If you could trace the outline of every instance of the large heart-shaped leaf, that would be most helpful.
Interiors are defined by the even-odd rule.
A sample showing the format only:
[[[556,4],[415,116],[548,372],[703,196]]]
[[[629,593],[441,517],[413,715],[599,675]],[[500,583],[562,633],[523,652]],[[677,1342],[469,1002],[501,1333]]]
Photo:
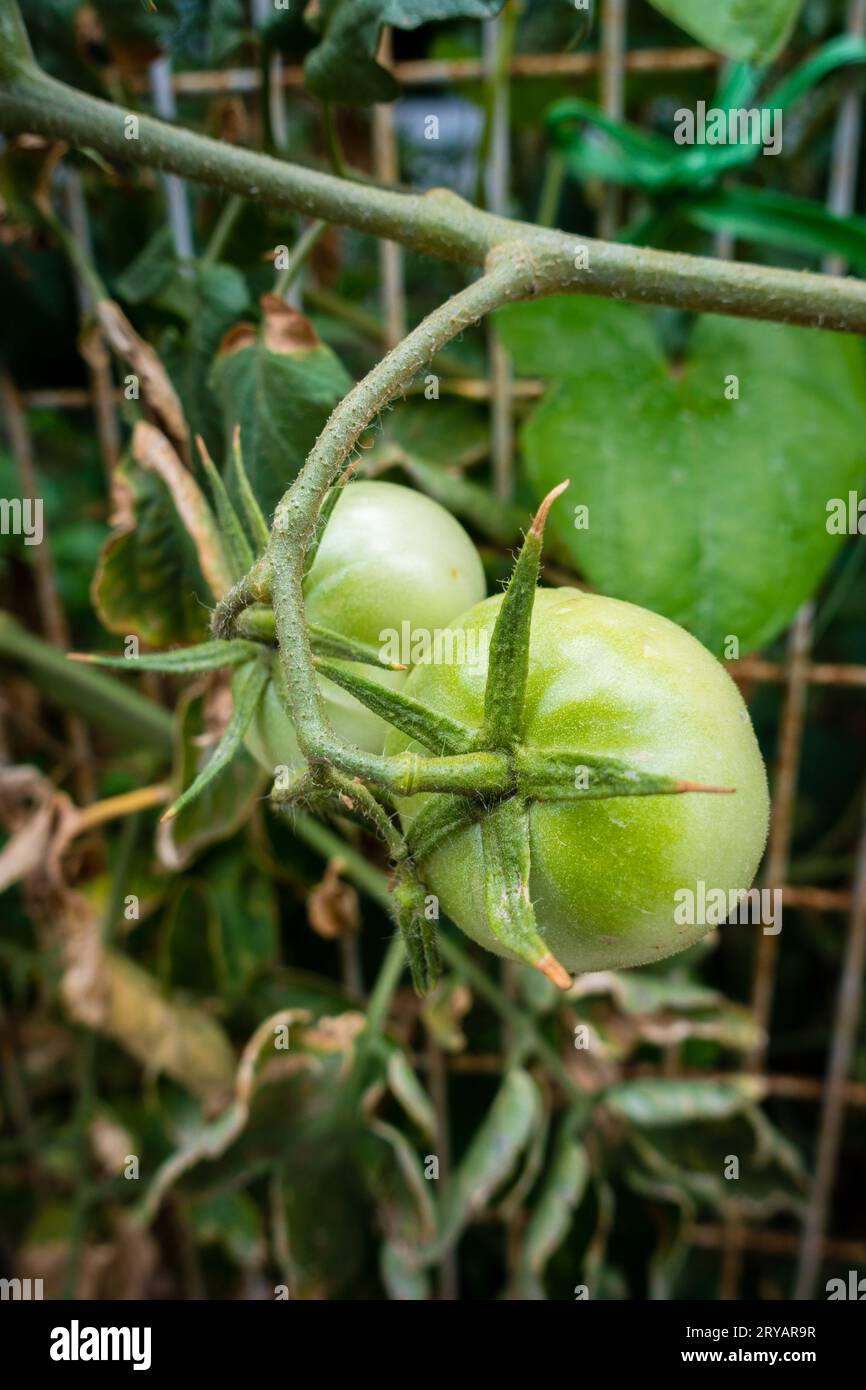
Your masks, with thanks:
[[[644,310],[597,300],[558,299],[505,309],[498,317],[500,329],[520,371],[559,377],[523,430],[523,446],[529,479],[539,499],[564,478],[571,478],[571,490],[551,514],[549,527],[580,569],[601,591],[661,612],[691,630],[719,657],[726,655],[726,638],[736,636],[743,652],[762,646],[780,632],[819,582],[840,540],[827,530],[827,500],[848,495],[866,473],[866,365],[857,339],[810,330],[710,317],[697,321],[683,363],[670,364],[663,353]]]
[[[353,384],[337,356],[318,339],[309,321],[275,295],[265,295],[262,300],[263,318],[261,328],[245,323],[237,325],[224,339],[212,370],[210,384],[222,400],[225,428],[229,440],[236,424],[240,424],[245,466],[251,485],[266,515],[272,512],[287,486],[295,477],[332,409]]]
[[[787,41],[805,0],[650,0],[654,7],[707,46],[730,57],[750,62],[767,62],[774,58]]]

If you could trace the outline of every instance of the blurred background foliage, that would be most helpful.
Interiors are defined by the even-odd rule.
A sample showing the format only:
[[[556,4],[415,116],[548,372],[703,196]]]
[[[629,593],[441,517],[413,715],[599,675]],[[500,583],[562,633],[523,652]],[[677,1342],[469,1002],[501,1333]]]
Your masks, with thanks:
[[[716,1298],[723,1289],[720,1249],[693,1233],[752,1227],[779,1236],[778,1255],[744,1259],[743,1296],[789,1297],[814,1156],[819,1086],[830,1046],[845,919],[809,908],[787,909],[765,1070],[801,1087],[774,1087],[743,1063],[763,1041],[748,1008],[755,941],[747,929],[729,928],[657,969],[583,977],[565,1000],[528,969],[503,968],[443,924],[447,975],[428,1001],[410,993],[386,909],[383,851],[348,822],[274,821],[252,760],[240,759],[170,829],[157,826],[162,784],[188,785],[226,714],[225,683],[111,679],[57,660],[33,547],[0,536],[2,710],[0,1012],[0,1219],[2,1272],[46,1277],[50,1292],[85,1296],[272,1297],[277,1285],[299,1298],[575,1298]],[[142,342],[157,349],[182,407],[182,429],[201,435],[226,470],[236,423],[261,505],[271,510],[336,402],[385,347],[376,246],[361,233],[325,228],[291,288],[274,267],[274,247],[297,245],[306,227],[284,211],[185,188],[194,255],[184,256],[159,175],[30,138],[6,142],[0,158],[0,355],[8,405],[30,441],[63,626],[74,649],[115,651],[130,632],[148,646],[195,641],[208,622],[197,556],[163,481],[124,452],[143,403],[123,397]],[[513,398],[519,441],[513,499],[492,496],[484,334],[465,335],[437,360],[441,400],[411,395],[372,432],[363,467],[428,491],[460,516],[478,541],[495,591],[532,504],[568,466],[597,523],[588,534],[554,526],[546,582],[587,582],[671,614],[722,656],[727,633],[778,662],[798,605],[814,596],[817,662],[862,663],[866,621],[862,541],[827,536],[823,502],[861,482],[866,395],[860,342],[576,299],[507,310],[495,322],[523,389]],[[626,188],[625,237],[710,254],[720,231],[734,235],[739,258],[809,269],[842,250],[860,268],[866,223],[822,217],[838,102],[864,76],[853,48],[787,107],[783,154],[724,171],[670,169],[673,112],[727,89],[766,92],[844,33],[845,5],[825,0],[755,6],[756,26],[734,5],[636,1],[628,8],[630,50],[716,48],[720,66],[627,72],[627,127],[608,132],[597,118],[598,74],[518,76],[508,86],[512,159],[509,213],[592,235],[607,179]],[[232,67],[264,76],[304,62],[306,81],[275,94],[177,92],[177,120],[216,136],[324,167],[334,160],[369,178],[371,101],[391,101],[403,181],[482,197],[497,83],[465,75],[404,90],[376,60],[382,25],[389,25],[394,60],[478,61],[483,21],[502,12],[501,0],[321,0],[315,24],[301,6],[259,14],[240,0],[33,0],[22,7],[39,60],[50,73],[132,110],[149,108],[148,65],[168,56],[176,76]],[[828,684],[809,691],[788,881],[843,892],[853,880],[866,770],[862,692]],[[96,377],[92,303],[104,297],[121,306],[134,342],[111,367],[123,456],[110,480],[90,406],[55,394],[91,391]],[[568,0],[521,0],[501,20],[516,55],[597,51],[598,27]],[[860,1184],[866,1141],[862,1105],[849,1109],[829,1235],[866,1242]],[[463,283],[458,267],[404,253],[407,312],[413,322]],[[749,383],[756,402],[735,442],[711,399],[720,365]],[[781,687],[747,680],[745,691],[768,765],[778,756]],[[311,319],[317,345],[275,343],[267,329],[284,293]],[[0,496],[22,494],[21,452],[8,411]],[[866,1086],[866,1039],[861,1022],[850,1079]],[[87,808],[119,795],[130,813],[88,818]],[[264,1061],[264,1044],[285,1025],[291,1045]],[[423,140],[426,114],[439,116],[440,140]],[[131,507],[117,527],[120,487]]]

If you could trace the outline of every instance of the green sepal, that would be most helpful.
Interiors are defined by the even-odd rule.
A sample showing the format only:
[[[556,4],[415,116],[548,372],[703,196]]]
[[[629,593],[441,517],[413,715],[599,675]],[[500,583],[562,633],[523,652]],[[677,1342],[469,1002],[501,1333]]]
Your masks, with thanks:
[[[374,666],[384,670],[397,671],[407,669],[401,664],[382,660],[377,649],[370,645],[347,637],[337,632],[315,623],[308,623],[308,632],[312,649],[315,655]]]
[[[383,661],[375,647],[348,637],[324,626],[314,623],[307,623],[307,629],[311,647],[315,655],[364,664],[391,671],[406,670],[401,663]],[[275,643],[276,637],[274,609],[265,604],[253,604],[237,617],[235,626],[239,634],[256,642]]]
[[[392,892],[394,917],[403,939],[414,988],[419,995],[427,994],[439,978],[442,969],[435,924],[427,918],[425,911],[427,896],[424,886],[405,865],[398,873]]]
[[[171,675],[200,673],[227,667],[239,666],[257,656],[261,649],[255,642],[239,639],[226,641],[215,640],[170,651],[126,657],[115,657],[99,654],[69,653],[67,658],[80,662],[127,671],[148,671]]]
[[[270,675],[270,668],[266,662],[256,660],[250,662],[246,669],[239,671],[233,686],[234,709],[224,734],[204,768],[190,785],[163,815],[162,821],[174,818],[180,810],[198,797],[208,785],[229,763],[238,751],[251,724],[257,707]]]
[[[585,754],[571,749],[546,749],[524,746],[515,750],[514,756],[518,794],[528,799],[547,801],[570,801],[604,799],[631,796],[652,796],[700,792],[709,793],[728,793],[735,789],[698,784],[666,775],[643,771],[619,759]]]
[[[416,863],[421,863],[458,832],[477,822],[488,812],[483,802],[465,797],[441,794],[429,798],[413,821],[407,833],[407,839],[411,855]]]
[[[270,531],[263,513],[249,481],[244,465],[239,426],[236,426],[233,437],[231,455],[232,480],[244,515],[254,551],[259,555],[267,548],[270,538]]]
[[[254,561],[253,552],[222,478],[217,470],[202,438],[197,436],[196,441],[203,468],[210,487],[231,572],[232,581],[236,581],[248,572]]]
[[[498,748],[512,746],[520,735],[529,665],[529,650],[532,614],[541,561],[544,525],[550,505],[568,483],[563,483],[544,499],[524,540],[498,614],[491,639],[485,692],[483,725],[477,747]]]
[[[362,675],[320,657],[314,657],[314,664],[320,674],[340,686],[366,707],[401,731],[431,750],[435,755],[455,755],[471,752],[474,746],[474,731],[432,710],[401,692],[382,686]]]
[[[496,806],[481,822],[483,858],[484,896],[487,925],[493,936],[513,955],[540,970],[562,988],[569,988],[572,979],[555,959],[538,932],[529,890],[531,860],[529,810],[520,798],[512,797]]]

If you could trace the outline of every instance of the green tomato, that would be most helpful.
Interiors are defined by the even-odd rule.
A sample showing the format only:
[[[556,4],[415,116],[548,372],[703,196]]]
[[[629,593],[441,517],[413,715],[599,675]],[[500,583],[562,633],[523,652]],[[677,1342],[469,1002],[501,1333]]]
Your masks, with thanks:
[[[378,649],[402,636],[405,623],[410,633],[433,633],[449,626],[453,618],[480,600],[486,592],[482,564],[473,543],[460,524],[439,504],[415,490],[391,483],[360,481],[348,484],[333,511],[305,583],[305,605],[307,620]],[[281,669],[275,660],[274,680],[269,683],[245,742],[258,761],[271,773],[277,765],[299,766],[302,761],[292,724],[280,696]],[[339,735],[369,752],[381,752],[389,726],[334,683],[321,678],[326,715]],[[389,672],[365,665],[359,668],[365,676],[397,689],[405,683],[406,672]]]
[[[528,746],[564,748],[625,760],[635,767],[707,785],[736,788],[736,795],[688,794],[530,804],[531,894],[540,933],[554,956],[572,973],[637,966],[667,957],[693,944],[713,926],[678,922],[685,912],[679,890],[738,890],[750,887],[765,846],[768,820],[768,793],[765,769],[745,705],[725,669],[692,636],[667,619],[628,603],[565,588],[537,591],[533,616],[523,742]],[[480,828],[476,824],[458,832],[422,865],[423,878],[447,915],[476,941],[500,955],[508,955],[490,931],[485,912]],[[407,682],[406,693],[473,727],[482,723],[486,663],[416,666]],[[480,650],[490,638],[502,598],[481,603],[451,626],[477,630]],[[411,746],[405,735],[391,729],[385,751],[393,755]],[[400,808],[407,825],[428,797],[417,795]]]

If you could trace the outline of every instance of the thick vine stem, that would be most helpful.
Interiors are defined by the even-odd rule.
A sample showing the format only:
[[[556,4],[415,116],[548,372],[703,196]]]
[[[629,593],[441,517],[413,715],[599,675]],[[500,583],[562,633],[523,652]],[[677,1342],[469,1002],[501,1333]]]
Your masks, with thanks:
[[[9,133],[35,133],[93,149],[110,159],[143,164],[255,200],[289,207],[307,216],[386,237],[439,257],[482,266],[494,248],[531,243],[535,275],[527,294],[575,292],[866,334],[866,286],[860,281],[691,256],[572,236],[485,213],[445,189],[418,195],[344,179],[233,146],[137,113],[134,139],[130,137],[129,114],[120,107],[77,90],[45,74],[34,64],[16,0],[0,0],[0,128]]]
[[[314,537],[320,505],[365,428],[417,373],[449,340],[496,307],[530,292],[535,272],[527,252],[514,247],[514,255],[494,257],[491,270],[434,311],[399,344],[337,405],[306,461],[305,466],[276,508],[268,554],[276,632],[285,679],[288,705],[301,749],[311,762],[327,762],[401,796],[409,790],[448,791],[472,795],[504,794],[514,785],[510,759],[503,753],[486,751],[440,758],[420,758],[407,753],[393,758],[366,753],[342,741],[326,724],[304,614],[303,584],[306,552]]]

